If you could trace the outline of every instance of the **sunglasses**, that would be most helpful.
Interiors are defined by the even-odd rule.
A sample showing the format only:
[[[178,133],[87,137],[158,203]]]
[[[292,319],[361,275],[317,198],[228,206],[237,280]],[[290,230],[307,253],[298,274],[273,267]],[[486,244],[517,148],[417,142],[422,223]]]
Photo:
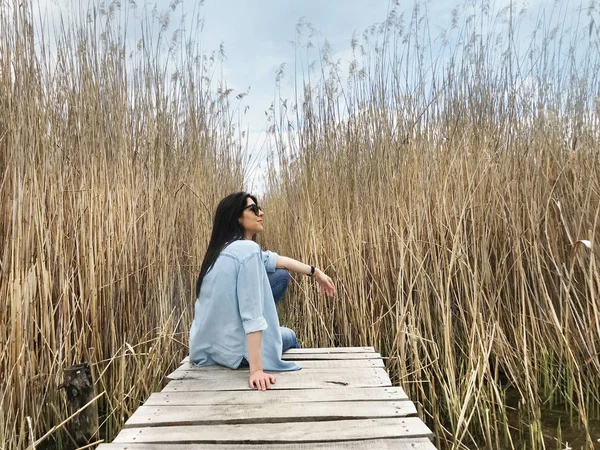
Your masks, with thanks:
[[[260,211],[262,211],[262,208],[259,206],[253,203],[243,208],[245,211],[245,209],[249,209],[257,216],[258,216]]]

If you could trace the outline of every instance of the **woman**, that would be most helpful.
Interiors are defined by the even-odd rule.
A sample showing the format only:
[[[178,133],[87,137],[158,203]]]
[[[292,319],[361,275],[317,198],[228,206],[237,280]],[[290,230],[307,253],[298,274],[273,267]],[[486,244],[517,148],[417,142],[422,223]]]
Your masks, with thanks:
[[[287,288],[289,276],[283,269],[312,276],[328,296],[335,295],[335,288],[331,279],[320,270],[287,257],[279,256],[273,252],[263,252],[254,240],[257,234],[263,231],[263,213],[254,196],[243,191],[229,195],[221,201],[216,210],[210,242],[202,264],[196,290],[195,316],[190,331],[190,362],[200,366],[217,364],[236,369],[249,363],[250,371],[249,386],[263,391],[277,380],[274,376],[264,373],[263,370],[288,371],[301,369],[296,363],[281,360],[282,353],[290,348],[300,347],[292,329],[280,327],[274,300],[280,301]],[[267,272],[271,274],[270,281]]]

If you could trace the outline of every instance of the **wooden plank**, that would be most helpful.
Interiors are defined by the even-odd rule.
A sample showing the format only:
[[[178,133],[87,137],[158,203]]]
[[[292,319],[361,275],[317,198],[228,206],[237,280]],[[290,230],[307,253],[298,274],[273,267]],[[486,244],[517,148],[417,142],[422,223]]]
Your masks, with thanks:
[[[379,439],[335,442],[319,443],[315,442],[311,443],[242,444],[134,444],[130,443],[122,444],[101,444],[96,450],[213,450],[435,450],[434,446],[429,439],[425,438],[409,439],[400,439]]]
[[[382,359],[352,359],[334,360],[328,359],[330,360],[300,360],[296,361],[304,370],[308,370],[330,368],[334,369],[345,368],[380,367],[384,369],[385,365]]]
[[[374,347],[332,347],[330,348],[311,348],[291,349],[287,351],[283,354],[283,359],[292,360],[296,358],[290,358],[289,355],[301,355],[310,354],[308,355],[321,354],[329,355],[336,354],[368,353],[375,353]],[[186,356],[181,362],[181,364],[189,362],[189,356]],[[379,358],[382,356],[378,356]]]
[[[367,377],[375,375],[380,377],[391,383],[385,369],[379,368],[361,368],[363,369],[329,370],[313,370],[309,372],[296,371],[292,372],[266,372],[275,376],[278,380],[282,377],[286,380],[301,378],[312,379],[316,377],[319,379],[327,378],[331,375],[337,376],[345,374],[352,376],[363,376]],[[233,379],[237,380],[242,379],[248,380],[250,371],[244,370],[233,370],[229,369],[225,371],[210,371],[188,370],[175,371],[167,377],[170,380],[216,380]],[[331,383],[335,385],[340,383]]]
[[[311,361],[299,362],[303,370],[326,372],[355,370],[359,369],[380,368],[384,368],[384,363],[380,360],[319,360]],[[226,367],[214,365],[212,366],[196,366],[188,362],[181,365],[179,368],[167,375],[166,379],[180,379],[188,376],[190,372],[195,372],[206,375],[206,377],[216,377],[228,374],[232,372],[241,372],[249,374],[249,368],[245,368],[231,369]],[[306,368],[307,365],[311,368]]]
[[[192,396],[187,392],[164,392],[151,394],[145,405],[164,406],[189,405],[238,405],[287,403],[320,402],[373,401],[394,401],[407,400],[408,397],[401,387],[390,387],[380,388],[376,387],[364,388],[339,387],[327,389],[289,390],[271,390],[264,392],[248,389],[244,391],[218,391],[194,392]]]
[[[292,406],[285,404],[240,405],[236,407],[229,405],[189,406],[140,406],[125,424],[124,428],[160,426],[227,424],[270,423],[309,421],[403,417],[414,416],[418,413],[413,403],[408,400],[394,402],[378,402],[370,401],[325,403],[327,402],[296,403]]]
[[[310,376],[306,376],[307,372],[298,371],[294,372],[281,372],[276,374],[277,381],[270,389],[319,389],[341,387],[386,387],[392,385],[386,370],[380,369],[355,370],[348,372],[310,372]],[[200,391],[215,390],[219,391],[234,390],[249,390],[247,375],[241,372],[234,371],[227,377],[196,379],[192,378],[170,381],[162,392],[183,391]]]
[[[290,349],[285,352],[284,351],[284,355],[296,354],[311,353],[363,353],[376,352],[373,346],[369,346],[367,347],[329,347],[307,348]]]
[[[375,374],[381,376],[388,375],[384,368],[368,368],[352,368],[330,369],[324,369],[312,370],[308,372],[302,370],[296,371],[274,372],[276,371],[264,371],[278,377],[285,377],[286,379],[295,378],[300,378],[325,377],[329,374],[352,374],[368,376]],[[221,379],[232,378],[239,379],[248,378],[249,374],[249,370],[230,369],[225,367],[211,370],[194,369],[186,370],[177,370],[167,377],[172,380],[191,379]]]
[[[308,443],[362,439],[409,438],[433,438],[432,434],[425,424],[417,418],[384,418],[312,422],[244,424],[230,425],[200,425],[136,428],[128,428],[121,431],[114,440],[115,443],[243,443],[249,444],[295,442],[304,442]]]
[[[360,359],[381,359],[381,355],[378,353],[305,353],[289,354],[285,353],[282,357],[283,360],[291,360],[295,361],[308,360],[337,360]]]
[[[320,360],[307,360],[295,361],[305,370],[319,369],[359,368],[372,367],[386,367],[382,359],[350,359],[334,360],[322,359]],[[178,369],[188,370],[192,369],[201,370],[220,370],[225,367],[216,365],[208,366],[196,366],[188,361],[181,364]],[[248,368],[243,369],[236,369],[239,370],[248,370]]]
[[[379,377],[387,383],[391,383],[388,375],[384,368],[362,368],[361,369],[319,370],[315,370],[308,372],[299,371],[283,372],[267,372],[273,374],[278,380],[286,380],[286,381],[299,379],[312,380],[327,380],[332,377],[342,377],[347,376],[352,378],[359,377]],[[169,375],[169,379],[174,380],[243,380],[247,381],[249,375],[249,371],[226,369],[228,370],[216,371],[188,370],[176,371],[173,374]],[[330,384],[335,385],[341,385],[337,382]]]

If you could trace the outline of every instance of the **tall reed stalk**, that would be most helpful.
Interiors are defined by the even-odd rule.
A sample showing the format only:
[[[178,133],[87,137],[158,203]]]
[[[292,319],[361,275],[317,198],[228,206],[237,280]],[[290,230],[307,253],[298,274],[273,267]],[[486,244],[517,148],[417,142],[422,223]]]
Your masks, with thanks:
[[[192,290],[204,250],[216,200],[242,186],[243,168],[228,91],[218,90],[213,75],[220,62],[217,54],[201,55],[199,29],[167,35],[168,13],[140,19],[128,29],[144,30],[136,42],[121,25],[128,16],[117,2],[96,4],[91,10],[73,10],[54,34],[37,26],[29,1],[0,2],[0,362],[0,448],[72,448],[72,443],[64,428],[40,441],[45,432],[68,417],[63,393],[58,390],[64,367],[84,361],[91,363],[97,392],[103,438],[110,439],[150,392],[159,389],[165,374],[186,354],[187,333],[193,305]]]
[[[373,345],[387,358],[388,369],[419,405],[419,413],[433,427],[439,446],[454,449],[565,448],[555,427],[548,426],[549,411],[562,411],[562,432],[569,426],[580,448],[592,449],[600,431],[589,424],[600,417],[600,357],[600,281],[598,236],[600,215],[599,96],[600,66],[596,12],[575,14],[580,27],[567,32],[560,22],[565,15],[563,2],[548,6],[534,30],[518,29],[522,19],[512,4],[499,12],[487,2],[469,2],[452,14],[454,23],[439,39],[432,42],[426,5],[418,3],[406,18],[395,8],[386,22],[353,39],[348,73],[343,73],[328,46],[299,31],[295,100],[277,100],[271,119],[272,137],[277,153],[271,168],[266,220],[268,246],[319,266],[335,279],[340,294],[333,301],[320,295],[300,279],[284,312],[306,346]],[[310,65],[310,47],[317,47],[320,59]]]

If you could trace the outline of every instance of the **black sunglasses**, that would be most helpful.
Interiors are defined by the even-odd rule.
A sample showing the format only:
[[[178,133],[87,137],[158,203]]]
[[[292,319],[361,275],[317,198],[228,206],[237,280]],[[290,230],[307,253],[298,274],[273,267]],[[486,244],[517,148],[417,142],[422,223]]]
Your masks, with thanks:
[[[260,211],[262,211],[262,208],[259,206],[253,203],[253,204],[248,205],[242,209],[249,209],[257,216],[258,216]]]

